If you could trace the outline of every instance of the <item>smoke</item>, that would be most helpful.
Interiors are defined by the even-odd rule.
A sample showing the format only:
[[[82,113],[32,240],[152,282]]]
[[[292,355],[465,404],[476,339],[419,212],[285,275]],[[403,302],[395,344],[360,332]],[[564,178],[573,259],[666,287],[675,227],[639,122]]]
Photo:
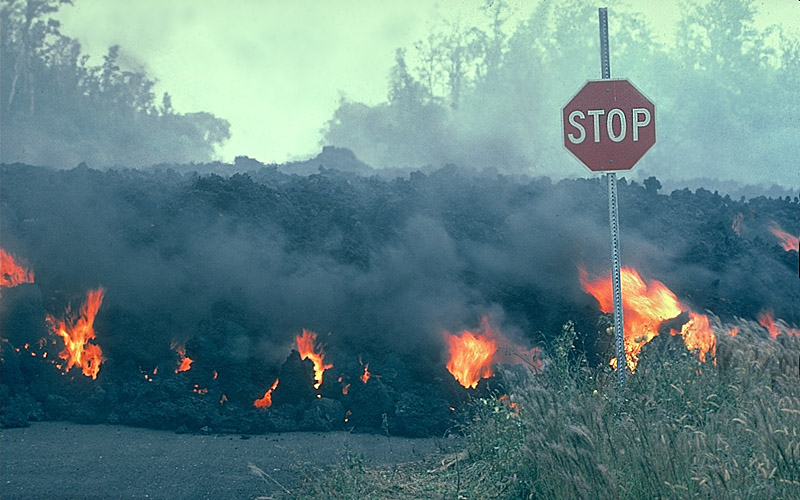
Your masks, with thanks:
[[[577,0],[564,4],[543,3],[523,24],[504,27],[509,34],[482,32],[480,44],[470,44],[469,30],[442,26],[432,32],[435,44],[419,43],[414,51],[399,52],[391,77],[388,102],[371,107],[344,99],[326,128],[325,143],[352,149],[362,160],[376,167],[387,167],[455,164],[480,169],[492,166],[500,171],[564,178],[583,176],[588,172],[564,150],[560,110],[588,79],[600,79],[596,7]],[[612,10],[610,41],[612,77],[629,79],[656,104],[657,142],[631,173],[638,181],[654,175],[666,182],[683,185],[695,178],[706,178],[703,187],[712,188],[727,181],[749,184],[773,183],[795,192],[800,188],[798,169],[788,167],[796,153],[791,138],[799,133],[793,117],[798,110],[785,85],[800,78],[795,42],[775,27],[762,29],[754,27],[755,3],[744,1],[681,9],[680,34],[675,46],[658,43],[645,19],[620,7]],[[502,54],[498,63],[491,58],[496,53]]]
[[[281,364],[303,328],[317,332],[333,358],[349,364],[361,353],[372,359],[397,356],[422,379],[430,376],[430,368],[444,366],[443,333],[476,327],[483,316],[516,342],[531,345],[549,340],[566,320],[574,320],[591,347],[599,314],[595,301],[579,286],[578,267],[600,276],[609,270],[608,230],[605,185],[597,180],[560,181],[516,179],[500,175],[476,177],[453,167],[389,181],[328,170],[309,176],[285,175],[271,167],[228,178],[158,171],[95,171],[82,166],[67,172],[14,165],[3,167],[4,244],[33,265],[47,312],[58,315],[69,301],[79,301],[88,289],[101,285],[108,290],[98,320],[98,343],[120,364],[151,367],[174,359],[171,343],[177,339],[200,364],[245,363],[264,370]],[[800,322],[800,312],[788,281],[794,277],[790,254],[779,247],[767,229],[773,218],[789,229],[793,222],[781,215],[796,210],[796,201],[758,199],[742,203],[702,190],[658,195],[654,181],[644,186],[622,180],[620,187],[623,264],[638,268],[645,279],[661,280],[695,311],[712,310],[723,318],[754,317],[766,306],[790,324]],[[732,231],[731,222],[740,212],[746,214],[741,238]]]

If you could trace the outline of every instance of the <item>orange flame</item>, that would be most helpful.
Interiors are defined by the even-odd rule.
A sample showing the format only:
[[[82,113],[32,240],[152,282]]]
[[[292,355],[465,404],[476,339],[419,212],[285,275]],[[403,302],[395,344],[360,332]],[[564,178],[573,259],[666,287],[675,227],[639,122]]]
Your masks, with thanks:
[[[627,364],[631,372],[635,372],[641,348],[655,337],[661,324],[665,321],[679,316],[684,310],[674,293],[659,281],[653,280],[647,285],[634,268],[623,267],[620,274],[622,291],[624,326],[624,342]],[[710,349],[714,355],[716,351],[716,338],[708,323],[708,318],[704,315],[690,312],[690,319],[682,328],[680,333],[689,349],[700,349],[700,359],[705,361],[705,355]],[[597,300],[603,312],[608,313],[613,312],[613,294],[610,276],[589,281],[585,269],[579,269],[581,283],[584,289]],[[615,369],[617,360],[613,358],[610,363]]]
[[[529,350],[513,344],[490,326],[488,318],[484,317],[482,321],[482,332],[473,332],[466,330],[457,335],[445,333],[445,340],[448,346],[449,358],[446,368],[463,387],[475,389],[481,379],[493,376],[492,365],[497,362],[516,364],[523,362],[529,365],[537,372],[541,367],[541,361],[537,360],[538,349],[534,348]],[[499,351],[500,346],[505,349]]]
[[[800,236],[795,236],[784,231],[776,222],[772,222],[769,227],[769,231],[779,240],[782,247],[787,251],[793,250],[796,252],[800,253]]]
[[[0,287],[13,287],[23,283],[32,283],[34,280],[34,275],[32,270],[28,270],[18,264],[12,255],[0,248]]]
[[[272,393],[278,385],[279,381],[277,378],[269,389],[268,389],[263,397],[254,401],[254,406],[258,408],[269,408],[272,404]]]
[[[733,326],[728,332],[731,337],[735,337],[738,335],[739,331],[738,327]]]
[[[86,301],[81,308],[77,317],[70,317],[70,308],[67,309],[67,319],[56,321],[54,317],[48,315],[47,319],[54,333],[62,337],[66,348],[58,355],[67,362],[64,372],[68,372],[73,366],[81,367],[83,375],[96,379],[101,364],[104,360],[100,346],[87,343],[96,337],[93,325],[96,315],[102,303],[105,291],[102,287],[88,292]]]
[[[171,348],[179,354],[180,358],[180,362],[178,368],[175,369],[175,373],[187,371],[191,369],[191,365],[194,361],[186,355],[185,347],[180,345],[176,340],[171,343]]]
[[[365,384],[367,383],[370,377],[369,366],[369,362],[364,365],[362,361],[360,355],[359,357],[359,363],[363,365],[364,367],[363,373],[360,377],[360,380]]]
[[[688,350],[699,349],[699,359],[704,362],[706,361],[706,354],[710,349],[714,357],[716,353],[716,337],[710,327],[708,317],[704,315],[689,312],[690,318],[682,327],[680,333],[683,338]],[[671,330],[671,335],[676,335],[677,331]],[[714,360],[715,365],[717,360]]]
[[[777,339],[777,337],[780,333],[784,333],[788,336],[796,336],[800,337],[800,329],[794,329],[786,328],[781,331],[774,319],[774,312],[770,309],[765,309],[760,312],[758,316],[758,320],[761,325],[766,328],[769,334],[772,339]]]
[[[450,358],[446,366],[448,370],[459,383],[465,387],[475,389],[480,379],[493,376],[492,368],[493,358],[497,348],[497,343],[488,335],[475,334],[465,330],[459,336],[447,334],[446,337]]]
[[[315,381],[314,388],[318,390],[322,383],[324,371],[333,367],[333,364],[324,364],[324,351],[320,348],[316,352],[314,344],[317,337],[316,333],[303,329],[302,335],[296,337],[296,344],[302,360],[311,359],[314,365]]]

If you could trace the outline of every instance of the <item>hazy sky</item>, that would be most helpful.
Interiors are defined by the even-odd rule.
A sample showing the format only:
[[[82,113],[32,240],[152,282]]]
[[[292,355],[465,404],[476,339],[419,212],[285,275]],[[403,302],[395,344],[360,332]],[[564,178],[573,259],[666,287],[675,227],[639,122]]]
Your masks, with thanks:
[[[168,91],[178,112],[208,111],[231,122],[232,137],[221,152],[223,160],[230,161],[237,155],[247,155],[269,163],[310,157],[319,152],[320,130],[333,113],[340,95],[373,105],[386,99],[388,74],[397,47],[410,47],[443,19],[484,26],[487,20],[479,8],[481,1],[379,0],[228,0],[224,1],[172,0],[75,0],[75,6],[64,6],[58,16],[65,34],[81,41],[85,52],[100,57],[113,43],[121,46],[124,65],[131,69],[143,68],[158,81],[157,93]],[[662,41],[669,43],[679,11],[679,0],[660,0],[656,2],[633,2],[643,12]],[[760,2],[759,25],[776,24],[800,34],[800,2],[793,0],[765,0]],[[509,0],[516,13],[508,25],[509,29],[532,12],[538,0]]]

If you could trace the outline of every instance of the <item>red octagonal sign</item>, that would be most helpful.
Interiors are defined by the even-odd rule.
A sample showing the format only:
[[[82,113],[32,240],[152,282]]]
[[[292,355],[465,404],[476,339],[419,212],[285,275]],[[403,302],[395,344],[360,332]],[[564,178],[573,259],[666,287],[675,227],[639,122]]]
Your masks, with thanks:
[[[605,171],[628,170],[655,144],[655,105],[627,80],[601,80],[588,82],[568,103],[562,110],[564,142],[566,148],[593,171]]]

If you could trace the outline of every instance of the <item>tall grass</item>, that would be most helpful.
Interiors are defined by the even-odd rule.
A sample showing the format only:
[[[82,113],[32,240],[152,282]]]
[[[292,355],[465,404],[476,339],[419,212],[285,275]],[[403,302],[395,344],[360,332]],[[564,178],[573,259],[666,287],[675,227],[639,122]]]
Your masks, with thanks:
[[[569,323],[551,348],[544,374],[536,376],[504,371],[507,386],[516,388],[507,398],[476,401],[473,420],[463,429],[466,437],[463,451],[433,461],[371,469],[356,459],[308,476],[286,497],[332,499],[543,499],[566,498],[589,499],[800,499],[800,377],[798,373],[799,338],[782,335],[772,341],[757,324],[739,321],[737,337],[730,337],[717,320],[718,344],[717,362],[700,362],[678,337],[660,335],[644,348],[637,370],[622,389],[617,387],[615,374],[607,367],[589,368],[574,349],[575,332]]]

